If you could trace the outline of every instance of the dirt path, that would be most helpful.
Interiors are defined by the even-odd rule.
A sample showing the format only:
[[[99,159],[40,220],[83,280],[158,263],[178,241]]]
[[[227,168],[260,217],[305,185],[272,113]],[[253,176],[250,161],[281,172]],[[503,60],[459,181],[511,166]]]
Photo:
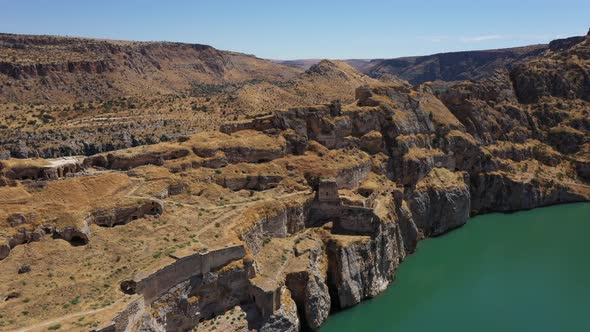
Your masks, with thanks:
[[[84,311],[70,314],[46,321],[27,327],[12,331],[15,332],[24,332],[31,331],[55,325],[66,320],[83,316],[90,315],[104,311],[112,307],[123,300],[122,297],[109,306],[98,309]],[[222,206],[210,208],[202,208],[207,211],[212,211],[226,209],[236,206],[247,206],[266,201],[279,200],[290,197],[301,195],[310,194],[310,191],[300,191],[266,198],[260,200],[229,204]],[[214,227],[217,223],[231,221],[223,227],[231,227],[237,220],[236,216],[243,212],[241,210],[235,210],[231,210],[223,213],[214,219],[207,225],[200,230],[197,234],[199,236]],[[136,199],[153,199],[152,197],[138,196],[133,195],[141,186],[146,180],[138,180],[129,190],[125,195],[125,197]],[[198,209],[203,209],[195,204],[189,204],[171,201],[171,203]],[[288,259],[283,264],[276,274],[278,276],[283,272],[288,263]]]
[[[13,330],[12,332],[23,332],[30,331],[41,328],[55,325],[66,320],[83,316],[93,314],[104,311],[112,307],[117,304],[123,300],[123,298],[120,298],[112,304],[108,306],[102,308],[84,311],[70,314],[66,315],[50,320],[17,330]]]

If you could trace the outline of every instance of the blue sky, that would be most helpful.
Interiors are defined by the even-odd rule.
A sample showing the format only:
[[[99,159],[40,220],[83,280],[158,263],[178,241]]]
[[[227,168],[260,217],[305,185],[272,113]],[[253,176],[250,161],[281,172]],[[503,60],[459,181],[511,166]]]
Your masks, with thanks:
[[[254,54],[261,57],[278,59],[317,58],[375,58],[430,54],[440,52],[507,47],[547,42],[560,37],[585,34],[590,27],[590,1],[529,1],[525,0],[499,1],[452,0],[442,1],[414,0],[396,1],[362,0],[352,1],[264,0],[160,0],[117,0],[0,0],[0,32],[80,36],[132,40],[162,40],[209,44],[217,48]]]

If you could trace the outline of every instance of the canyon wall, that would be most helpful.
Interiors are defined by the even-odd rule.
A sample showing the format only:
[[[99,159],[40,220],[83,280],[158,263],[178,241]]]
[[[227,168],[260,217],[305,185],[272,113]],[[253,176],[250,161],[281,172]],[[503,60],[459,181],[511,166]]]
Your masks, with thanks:
[[[219,131],[197,133],[180,141],[95,155],[57,172],[57,180],[43,174],[44,164],[27,167],[2,162],[3,191],[20,194],[28,211],[11,208],[5,219],[10,237],[3,235],[0,256],[6,256],[13,246],[39,240],[38,230],[69,241],[73,245],[88,245],[92,228],[106,234],[117,225],[142,234],[157,232],[163,239],[159,251],[143,259],[155,259],[137,276],[120,282],[120,291],[132,301],[102,329],[106,331],[170,331],[217,328],[222,316],[232,329],[234,312],[242,312],[244,328],[266,331],[318,330],[331,312],[351,307],[384,291],[407,255],[419,250],[418,241],[441,235],[467,223],[470,217],[482,213],[518,210],[553,204],[590,200],[590,185],[587,172],[590,156],[587,83],[580,78],[586,74],[590,38],[557,42],[541,56],[508,70],[499,70],[478,81],[436,82],[413,86],[403,82],[373,84],[357,88],[354,102],[344,105],[337,101],[324,105],[284,109],[258,119],[225,124]],[[58,222],[66,218],[45,218],[29,225],[27,220],[41,203],[27,205],[27,199],[47,190],[63,202],[64,186],[50,192],[52,185],[78,177],[89,180],[88,172],[107,182],[107,176],[120,176],[87,197],[70,224]],[[112,207],[105,198],[101,207],[92,206],[98,193],[110,188],[119,200]],[[326,70],[325,65],[312,68],[317,73]],[[153,223],[130,223],[136,219],[145,219]],[[148,246],[136,242],[140,252]],[[91,186],[85,181],[77,187]]]

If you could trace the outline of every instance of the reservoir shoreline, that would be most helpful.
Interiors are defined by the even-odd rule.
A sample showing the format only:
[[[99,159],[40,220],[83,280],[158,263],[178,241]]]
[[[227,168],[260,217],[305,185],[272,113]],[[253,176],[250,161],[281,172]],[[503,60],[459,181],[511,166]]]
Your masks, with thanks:
[[[443,330],[466,331],[475,324],[486,324],[480,327],[480,331],[496,331],[500,329],[507,331],[527,330],[550,331],[586,326],[590,329],[590,323],[584,322],[581,310],[590,293],[584,283],[590,276],[590,265],[584,263],[583,256],[590,245],[584,245],[583,237],[590,229],[590,202],[557,205],[516,212],[482,214],[470,219],[466,225],[444,235],[420,242],[417,251],[408,257],[400,267],[394,280],[385,292],[356,306],[331,314],[320,332],[356,331],[361,328],[365,331],[425,331],[436,327]]]

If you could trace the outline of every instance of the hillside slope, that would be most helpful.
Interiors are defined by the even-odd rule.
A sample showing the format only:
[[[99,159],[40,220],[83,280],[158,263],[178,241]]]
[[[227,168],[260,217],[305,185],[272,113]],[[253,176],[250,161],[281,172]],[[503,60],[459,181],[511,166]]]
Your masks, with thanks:
[[[378,77],[384,74],[392,74],[400,77],[415,85],[430,81],[441,80],[445,81],[476,80],[487,76],[496,70],[506,68],[515,62],[541,53],[546,49],[547,45],[533,45],[522,47],[494,50],[472,51],[443,53],[426,56],[408,57],[394,59],[374,60],[365,66],[365,72],[372,77]]]
[[[42,331],[57,325],[64,331],[259,331],[318,331],[331,312],[348,308],[380,294],[395,278],[397,269],[423,239],[440,235],[468,223],[470,216],[491,212],[505,212],[555,204],[590,200],[588,102],[577,96],[542,96],[539,103],[519,103],[507,71],[481,81],[437,82],[414,86],[378,82],[357,88],[352,103],[296,107],[275,112],[271,115],[224,125],[221,130],[198,133],[175,141],[80,157],[53,159],[10,159],[0,161],[0,263],[4,273],[0,274],[0,327],[4,330],[27,328]],[[345,78],[337,63],[324,62],[300,78]],[[554,70],[542,73],[550,82]]]
[[[0,158],[15,157],[54,157],[81,154],[87,155],[105,151],[171,140],[202,130],[213,130],[224,122],[255,117],[281,108],[328,103],[336,99],[346,103],[353,101],[355,88],[376,81],[342,62],[323,61],[304,71],[247,55],[217,50],[209,46],[174,43],[157,43],[110,41],[74,38],[38,36],[0,35],[0,41],[4,46],[0,52]]]
[[[496,70],[510,68],[513,63],[538,55],[548,49],[548,45],[532,45],[528,46],[502,49],[440,53],[432,55],[405,57],[386,59],[349,59],[343,60],[358,71],[374,78],[379,78],[392,75],[408,81],[415,86],[425,82],[439,80],[446,81],[477,80],[489,76]],[[303,59],[301,60],[275,61],[275,62],[296,68],[305,70],[320,61],[315,59]]]
[[[124,96],[147,96],[155,94],[177,93],[190,88],[193,83],[208,83],[241,82],[251,80],[275,80],[279,81],[291,78],[298,74],[299,70],[240,53],[218,50],[208,45],[163,42],[138,42],[47,36],[0,34],[0,102],[67,102],[101,100]]]

